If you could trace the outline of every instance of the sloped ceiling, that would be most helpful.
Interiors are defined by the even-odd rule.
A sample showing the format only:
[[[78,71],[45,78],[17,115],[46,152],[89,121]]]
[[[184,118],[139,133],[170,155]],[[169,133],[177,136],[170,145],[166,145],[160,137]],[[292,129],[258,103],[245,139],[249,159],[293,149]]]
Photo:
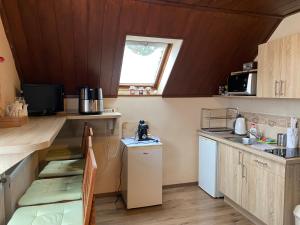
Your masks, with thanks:
[[[64,83],[67,95],[77,94],[78,87],[86,85],[103,87],[105,96],[116,97],[118,88],[122,60],[123,48],[126,34],[141,35],[184,39],[183,45],[163,94],[164,97],[210,96],[216,93],[220,84],[224,83],[228,75],[232,71],[239,70],[244,62],[251,61],[257,53],[257,45],[266,41],[285,15],[292,13],[300,8],[299,1],[277,0],[244,1],[236,0],[182,0],[163,0],[48,0],[1,0],[1,14],[14,55],[21,80],[30,83]]]

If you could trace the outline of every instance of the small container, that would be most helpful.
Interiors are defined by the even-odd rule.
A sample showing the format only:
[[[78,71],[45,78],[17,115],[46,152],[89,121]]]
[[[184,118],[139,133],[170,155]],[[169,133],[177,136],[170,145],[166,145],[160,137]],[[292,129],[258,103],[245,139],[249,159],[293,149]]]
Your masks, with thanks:
[[[278,133],[277,136],[277,145],[282,147],[286,147],[287,138],[287,134],[282,133]]]
[[[256,142],[256,138],[251,138],[245,137],[241,139],[243,140],[242,141],[244,145],[251,145],[255,143]]]
[[[298,146],[299,137],[298,136],[298,128],[287,128],[287,148],[297,148]]]
[[[136,87],[135,86],[131,86],[130,85],[129,90],[130,95],[135,95]]]

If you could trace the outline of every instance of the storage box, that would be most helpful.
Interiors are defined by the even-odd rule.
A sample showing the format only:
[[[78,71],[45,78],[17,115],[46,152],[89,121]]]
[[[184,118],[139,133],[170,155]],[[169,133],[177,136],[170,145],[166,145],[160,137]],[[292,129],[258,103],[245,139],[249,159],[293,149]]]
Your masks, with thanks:
[[[0,128],[4,128],[19,127],[25,125],[28,121],[28,117],[0,117]]]

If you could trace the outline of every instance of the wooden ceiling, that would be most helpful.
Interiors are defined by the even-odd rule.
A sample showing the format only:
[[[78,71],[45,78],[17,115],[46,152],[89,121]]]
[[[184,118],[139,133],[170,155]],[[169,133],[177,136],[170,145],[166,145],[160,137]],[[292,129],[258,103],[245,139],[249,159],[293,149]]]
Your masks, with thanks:
[[[257,55],[257,45],[266,41],[285,15],[299,10],[299,1],[277,0],[244,1],[234,0],[163,0],[42,0],[1,0],[1,13],[6,30],[13,52],[21,80],[25,82],[36,83],[64,83],[67,95],[77,94],[78,87],[85,85],[102,86],[105,96],[116,97],[118,89],[124,43],[126,34],[163,37],[170,38],[182,38],[184,42],[163,94],[164,97],[210,96],[217,93],[218,85],[223,84],[231,71],[239,70],[244,62],[250,61]]]
[[[277,17],[275,16],[282,17],[287,16],[300,10],[300,0],[143,0],[149,2],[165,3],[172,4],[183,7],[191,7],[204,10],[221,10],[226,11],[229,13],[243,13],[254,14],[258,15],[259,14],[265,16],[267,15]]]

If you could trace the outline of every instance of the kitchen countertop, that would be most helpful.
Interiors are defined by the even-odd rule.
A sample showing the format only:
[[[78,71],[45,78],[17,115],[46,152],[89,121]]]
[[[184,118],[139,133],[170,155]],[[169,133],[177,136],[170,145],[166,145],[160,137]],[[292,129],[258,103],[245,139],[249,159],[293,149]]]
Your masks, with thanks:
[[[112,113],[104,113],[100,115],[89,115],[67,114],[60,114],[56,116],[30,117],[27,124],[20,127],[6,128],[0,128],[0,175],[7,170],[34,152],[40,150],[50,147],[56,137],[63,126],[67,120],[88,120],[92,119],[96,120],[103,119],[116,119],[122,115],[116,111]]]
[[[290,158],[287,159],[279,156],[268,153],[251,146],[252,145],[246,145],[225,139],[225,137],[236,137],[238,136],[233,134],[227,133],[211,133],[205,132],[201,130],[198,130],[198,135],[209,138],[214,140],[231,146],[245,151],[250,153],[255,154],[264,158],[275,161],[282,164],[293,164],[300,163],[300,157]],[[281,148],[275,145],[272,145],[272,146]],[[261,144],[256,144],[259,145]]]

